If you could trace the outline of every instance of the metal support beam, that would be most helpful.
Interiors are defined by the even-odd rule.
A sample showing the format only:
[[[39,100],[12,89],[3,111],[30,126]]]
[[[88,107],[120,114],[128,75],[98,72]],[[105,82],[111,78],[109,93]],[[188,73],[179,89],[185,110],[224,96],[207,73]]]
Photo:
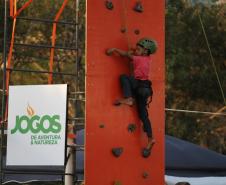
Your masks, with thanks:
[[[61,24],[65,25],[69,25],[76,26],[76,23],[65,21],[57,21],[45,19],[32,18],[24,17],[17,17],[18,20],[31,21],[35,22],[48,23],[52,24],[53,23]]]
[[[0,155],[0,185],[2,185],[3,181],[3,175],[4,177],[3,170],[3,152],[4,136],[4,124],[5,106],[5,94],[3,93],[2,99],[1,114],[1,120],[0,124],[1,130],[1,135],[0,140],[1,138]],[[4,0],[4,32],[3,49],[3,80],[3,84],[2,88],[3,92],[5,92],[6,86],[6,51],[7,33],[7,0]]]
[[[66,172],[71,173],[77,173],[73,171],[76,160],[74,157],[74,155],[76,156],[75,151],[71,148],[72,149],[68,150],[68,153],[71,153],[69,157],[68,162],[66,166]],[[79,12],[79,0],[76,0],[76,22],[75,37],[76,43],[75,48],[79,49],[78,48],[78,30]],[[76,55],[75,61],[76,59],[76,76],[77,78],[75,79],[76,91],[79,91],[79,83],[78,85],[79,79],[79,64],[78,49]],[[65,176],[65,185],[73,185],[74,180],[73,178],[69,176]],[[75,100],[76,117],[78,117],[79,116],[77,112],[79,104],[78,105],[78,100]],[[76,138],[74,142],[76,143]],[[76,174],[75,175],[76,177]]]
[[[22,72],[35,73],[39,73],[50,74],[59,75],[72,76],[76,77],[76,74],[71,73],[57,72],[43,71],[34,70],[20,69],[7,68],[6,70],[12,71],[13,73],[13,71],[18,72]]]
[[[53,48],[56,49],[69,50],[73,50],[77,51],[79,49],[70,47],[59,46],[55,46],[55,47],[48,45],[38,45],[30,44],[18,43],[14,43],[14,46],[29,47],[38,48],[42,49],[45,48],[49,49]]]

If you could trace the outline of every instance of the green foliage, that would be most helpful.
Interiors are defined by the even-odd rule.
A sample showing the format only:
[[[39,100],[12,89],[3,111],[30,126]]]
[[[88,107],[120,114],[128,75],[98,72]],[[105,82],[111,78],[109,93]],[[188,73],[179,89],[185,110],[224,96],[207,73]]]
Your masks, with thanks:
[[[214,60],[223,90],[226,91],[226,75],[225,64],[226,56],[225,54],[226,46],[225,42],[226,38],[226,25],[222,16],[223,15],[218,13],[223,10],[224,6],[207,5],[199,4],[192,6],[189,1],[177,0],[169,0],[166,9],[166,56],[167,82],[166,91],[167,95],[166,102],[166,107],[181,109],[207,111],[212,112],[216,111],[224,106],[224,103],[211,60],[210,54],[203,32],[200,21],[200,17],[203,22]],[[166,131],[168,134],[192,141],[220,152],[226,153],[225,145],[219,145],[219,142],[209,142],[213,137],[218,141],[222,140],[222,134],[224,140],[225,134],[225,129],[219,129],[224,127],[225,122],[221,122],[223,118],[209,119],[209,115],[205,115],[188,113],[177,113],[167,112],[166,121]]]

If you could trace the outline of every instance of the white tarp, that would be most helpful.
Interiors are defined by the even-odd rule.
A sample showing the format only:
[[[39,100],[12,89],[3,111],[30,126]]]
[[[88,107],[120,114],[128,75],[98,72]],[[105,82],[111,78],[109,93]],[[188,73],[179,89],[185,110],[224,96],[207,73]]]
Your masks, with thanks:
[[[67,85],[63,84],[58,85],[35,85],[9,86],[8,120],[7,149],[7,158],[6,165],[25,166],[33,165],[34,166],[38,165],[47,166],[59,166],[64,165],[65,151],[65,135],[67,95]]]
[[[174,185],[178,182],[188,182],[192,185],[226,185],[226,177],[198,177],[200,178],[192,177],[183,177],[167,176],[166,174],[165,178],[165,182],[166,180],[167,185]]]

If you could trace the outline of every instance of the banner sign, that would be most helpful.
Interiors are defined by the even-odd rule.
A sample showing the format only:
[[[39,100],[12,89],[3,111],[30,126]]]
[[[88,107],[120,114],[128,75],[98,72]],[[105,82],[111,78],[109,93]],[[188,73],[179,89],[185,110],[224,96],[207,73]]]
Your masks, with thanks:
[[[7,156],[6,165],[25,166],[29,165],[36,166],[59,166],[64,165],[65,151],[65,140],[67,95],[67,85],[63,84],[58,85],[35,85],[13,86],[9,87],[8,116],[7,148]]]

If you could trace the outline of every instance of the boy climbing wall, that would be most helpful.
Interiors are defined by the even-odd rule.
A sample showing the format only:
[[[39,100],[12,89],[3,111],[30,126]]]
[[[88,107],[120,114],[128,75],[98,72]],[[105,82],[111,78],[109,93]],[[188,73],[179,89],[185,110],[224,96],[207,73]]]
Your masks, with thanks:
[[[120,49],[115,48],[111,48],[106,51],[107,55],[111,55],[114,53],[119,54],[120,56],[128,58],[132,62],[133,71],[131,75],[126,75],[124,74],[120,76],[120,82],[122,87],[123,93],[124,98],[116,100],[113,105],[119,106],[123,104],[127,105],[132,106],[136,103],[139,117],[143,124],[143,128],[144,132],[146,132],[148,140],[147,146],[143,149],[142,153],[143,157],[147,157],[151,154],[151,150],[154,144],[155,144],[155,140],[153,136],[151,124],[148,114],[147,105],[148,107],[148,99],[152,100],[152,94],[153,94],[151,81],[149,80],[150,62],[152,61],[150,55],[155,53],[157,49],[157,43],[153,39],[147,38],[142,38],[137,42],[136,46],[135,51],[124,51]]]

